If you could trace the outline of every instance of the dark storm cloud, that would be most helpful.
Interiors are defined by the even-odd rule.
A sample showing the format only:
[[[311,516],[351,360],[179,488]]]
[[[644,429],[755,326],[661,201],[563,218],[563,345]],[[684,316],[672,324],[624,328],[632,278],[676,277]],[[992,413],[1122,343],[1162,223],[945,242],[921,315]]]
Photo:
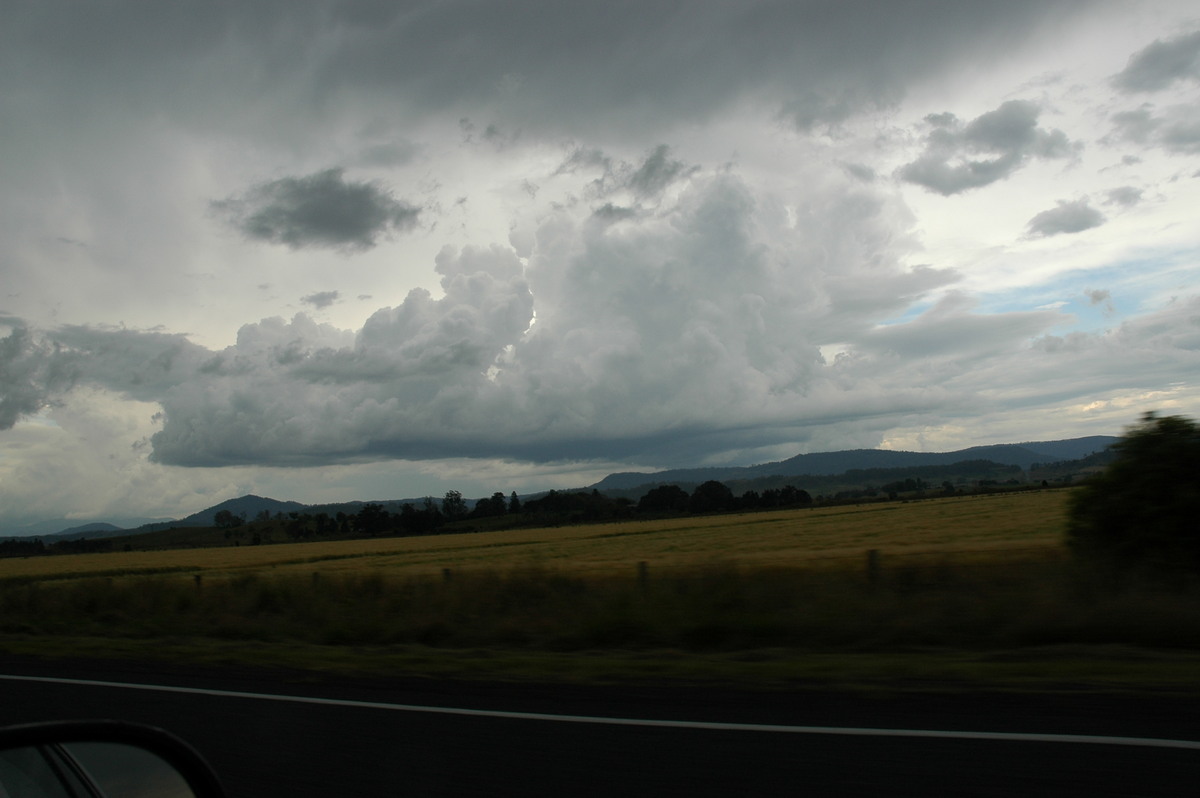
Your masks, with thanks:
[[[397,199],[375,182],[344,180],[342,168],[333,168],[303,177],[288,177],[255,186],[243,195],[211,203],[212,209],[249,238],[286,245],[292,248],[321,247],[364,251],[374,246],[378,237],[392,230],[403,231],[415,226],[420,210]]]
[[[1112,84],[1120,90],[1127,92],[1150,92],[1162,90],[1181,80],[1200,81],[1200,30],[1169,39],[1157,40],[1131,56],[1125,69],[1113,77]]]
[[[1034,158],[1053,159],[1070,157],[1077,148],[1061,130],[1047,130],[1036,125],[1040,110],[1037,105],[1029,101],[1013,100],[1004,103],[996,110],[983,114],[965,125],[952,113],[931,114],[924,119],[930,129],[925,138],[925,151],[918,159],[900,168],[898,174],[900,178],[946,196],[981,187],[1005,178]]]
[[[184,335],[132,329],[97,328],[84,325],[67,325],[43,336],[44,345],[74,363],[74,379],[79,382],[114,386],[131,398],[146,401],[155,401],[171,388],[203,371],[212,362],[212,352],[188,340]]]
[[[613,159],[598,148],[590,147],[586,148],[581,147],[573,150],[567,158],[559,165],[554,174],[559,175],[574,174],[582,170],[599,170],[605,175],[609,174],[613,167]]]
[[[970,59],[982,60],[1032,35],[1048,22],[1063,26],[1095,0],[974,0],[795,0],[695,0],[615,0],[606,3],[535,0],[489,3],[455,0],[420,2],[309,0],[215,4],[198,0],[151,4],[132,0],[85,4],[46,0],[27,4],[16,23],[0,30],[0,85],[19,82],[27,97],[56,96],[57,107],[121,117],[151,111],[155,118],[224,129],[230,135],[302,144],[323,140],[340,113],[351,107],[382,108],[404,120],[442,113],[487,119],[492,131],[531,140],[581,135],[641,142],[661,137],[663,129],[709,120],[747,99],[803,129],[838,124],[863,109],[890,107],[903,98],[909,85]],[[378,163],[412,155],[371,140],[341,163]],[[72,103],[62,103],[62,86],[67,86]]]
[[[1200,106],[1190,105],[1167,109],[1157,139],[1165,149],[1172,152],[1190,154],[1200,153]]]
[[[857,179],[864,182],[872,182],[878,179],[878,174],[873,168],[864,164],[856,163],[843,163],[842,166],[845,171]]]
[[[1156,130],[1161,126],[1161,120],[1155,118],[1151,106],[1147,104],[1135,110],[1119,112],[1112,115],[1111,120],[1114,126],[1114,135],[1111,139],[1128,141],[1139,144],[1145,144],[1149,143]]]
[[[612,223],[634,218],[639,214],[635,209],[627,207],[615,205],[610,202],[593,209],[593,218],[603,223]]]
[[[0,430],[10,429],[19,418],[38,412],[74,382],[76,368],[71,356],[35,339],[26,326],[17,320],[0,317],[0,330],[8,329],[7,335],[0,339]]]
[[[301,301],[314,307],[319,309],[331,306],[338,300],[340,296],[338,291],[324,291],[315,293],[302,297]]]
[[[7,327],[10,333],[0,341],[0,429],[10,428],[20,416],[29,415],[55,402],[77,384],[112,385],[131,398],[152,401],[174,386],[200,372],[211,353],[180,335],[128,329],[111,329],[72,325],[61,327],[49,334],[34,332],[19,321],[0,318],[0,329]]]
[[[555,175],[596,173],[596,177],[587,186],[589,195],[596,198],[606,198],[624,191],[627,200],[635,202],[646,201],[655,202],[673,184],[685,181],[699,171],[699,167],[671,157],[671,147],[662,143],[648,153],[641,163],[634,163],[614,158],[597,148],[577,148],[555,169]]]
[[[1107,192],[1108,199],[1105,204],[1116,205],[1123,207],[1133,207],[1142,201],[1143,189],[1139,189],[1129,186],[1123,186],[1118,188],[1112,189]]]
[[[330,27],[340,35],[315,74],[320,91],[333,92],[348,85],[379,88],[392,99],[414,109],[491,106],[496,125],[537,129],[539,135],[585,130],[644,134],[662,124],[704,120],[744,95],[774,96],[775,111],[801,128],[841,122],[862,108],[888,106],[902,97],[907,83],[942,67],[948,59],[983,54],[1026,36],[1049,16],[1060,18],[1090,4],[1076,0],[988,2],[849,0],[839,3],[760,0],[677,2],[665,0],[616,0],[606,3],[564,3],[553,0],[519,0],[503,3],[372,4],[371,14],[347,11],[360,5],[336,7]]]
[[[371,142],[364,145],[357,157],[357,162],[362,165],[370,167],[397,167],[412,162],[419,148],[414,144],[406,141],[399,142]]]
[[[628,185],[639,196],[653,196],[659,194],[672,183],[691,172],[695,171],[698,167],[690,167],[682,161],[669,158],[670,148],[666,145],[659,145],[648,157],[644,163],[628,178]]]
[[[1144,146],[1158,146],[1169,152],[1184,154],[1200,154],[1200,106],[1189,104],[1168,106],[1159,112],[1152,104],[1145,104],[1137,109],[1115,113],[1110,117],[1114,127],[1112,134],[1105,140],[1109,142],[1129,142]]]
[[[1032,236],[1041,237],[1080,232],[1102,225],[1106,220],[1103,214],[1089,205],[1086,198],[1070,202],[1059,201],[1057,207],[1038,213],[1028,222],[1027,229]]]

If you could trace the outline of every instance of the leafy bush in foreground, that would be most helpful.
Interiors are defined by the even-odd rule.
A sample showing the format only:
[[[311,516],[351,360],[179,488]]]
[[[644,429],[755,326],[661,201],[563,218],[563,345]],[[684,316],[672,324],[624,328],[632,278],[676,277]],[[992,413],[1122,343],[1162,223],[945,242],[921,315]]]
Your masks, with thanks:
[[[1093,478],[1072,498],[1067,538],[1073,551],[1082,558],[1100,563],[1116,571],[1165,575],[1200,574],[1200,425],[1180,416],[1159,417],[1149,412],[1114,447],[1118,457],[1101,475]]]

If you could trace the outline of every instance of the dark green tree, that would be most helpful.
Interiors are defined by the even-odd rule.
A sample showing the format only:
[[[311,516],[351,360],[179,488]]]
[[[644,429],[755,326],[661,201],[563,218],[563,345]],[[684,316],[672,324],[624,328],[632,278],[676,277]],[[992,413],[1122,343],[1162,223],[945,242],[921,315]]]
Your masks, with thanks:
[[[443,523],[443,517],[432,500],[427,498],[419,509],[410,503],[403,504],[399,516],[399,523],[402,535],[422,535],[431,533]]]
[[[358,534],[377,536],[385,533],[389,530],[391,525],[389,512],[380,504],[369,503],[362,506],[359,513],[353,519],[355,530]]]
[[[461,493],[455,490],[450,490],[445,493],[442,503],[442,512],[448,519],[452,520],[466,516],[468,512],[467,504]]]
[[[470,514],[471,517],[476,518],[499,516],[504,515],[507,511],[507,504],[504,495],[500,492],[496,492],[489,498],[481,499],[477,501],[474,508]]]
[[[711,480],[699,485],[689,499],[688,510],[692,513],[720,512],[732,509],[736,503],[731,489],[719,481]]]
[[[784,506],[801,505],[807,506],[812,504],[813,501],[811,496],[807,491],[797,488],[789,484],[783,487],[779,493],[779,503]]]
[[[677,485],[672,484],[657,486],[641,497],[637,505],[638,511],[650,513],[661,512],[684,512],[688,509],[689,494]]]
[[[1115,570],[1161,573],[1200,573],[1200,429],[1195,422],[1180,416],[1161,417],[1149,412],[1113,446],[1117,457],[1102,473],[1088,480],[1071,499],[1067,539],[1073,551],[1081,558],[1101,563]]]

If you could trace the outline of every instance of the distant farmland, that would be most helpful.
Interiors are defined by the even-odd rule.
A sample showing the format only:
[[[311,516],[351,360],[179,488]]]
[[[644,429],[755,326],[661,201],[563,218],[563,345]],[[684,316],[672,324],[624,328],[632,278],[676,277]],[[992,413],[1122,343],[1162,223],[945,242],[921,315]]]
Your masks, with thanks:
[[[864,560],[869,550],[876,550],[880,562],[969,561],[1062,556],[1068,490],[1038,491],[766,512],[635,521],[592,525],[423,536],[141,552],[137,551],[0,559],[0,579],[54,579],[103,575],[287,573],[381,571],[398,576],[441,574],[446,570],[506,570],[537,567],[571,575],[609,576],[629,573],[641,563],[656,571],[682,571],[719,564],[749,569],[761,568],[843,566]]]

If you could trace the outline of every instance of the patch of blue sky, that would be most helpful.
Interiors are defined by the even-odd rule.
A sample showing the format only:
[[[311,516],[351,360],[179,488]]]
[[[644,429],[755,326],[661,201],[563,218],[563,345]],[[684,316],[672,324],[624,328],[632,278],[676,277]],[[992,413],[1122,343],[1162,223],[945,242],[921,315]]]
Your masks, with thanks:
[[[1045,283],[978,295],[977,313],[998,313],[1040,310],[1057,310],[1064,314],[1063,326],[1056,332],[1074,331],[1095,332],[1114,327],[1127,318],[1162,308],[1174,298],[1200,292],[1200,254],[1193,252],[1157,259],[1130,259],[1104,267],[1066,272]]]
[[[1175,298],[1200,293],[1200,257],[1192,265],[1165,263],[1161,261],[1127,261],[1100,269],[1076,270],[1057,275],[1053,280],[1041,284],[973,294],[975,305],[970,312],[985,314],[1055,310],[1063,314],[1062,322],[1053,330],[1057,335],[1069,332],[1100,332],[1115,327],[1127,318],[1162,308]],[[914,322],[937,304],[938,296],[913,303],[900,314],[879,323],[880,328]]]

